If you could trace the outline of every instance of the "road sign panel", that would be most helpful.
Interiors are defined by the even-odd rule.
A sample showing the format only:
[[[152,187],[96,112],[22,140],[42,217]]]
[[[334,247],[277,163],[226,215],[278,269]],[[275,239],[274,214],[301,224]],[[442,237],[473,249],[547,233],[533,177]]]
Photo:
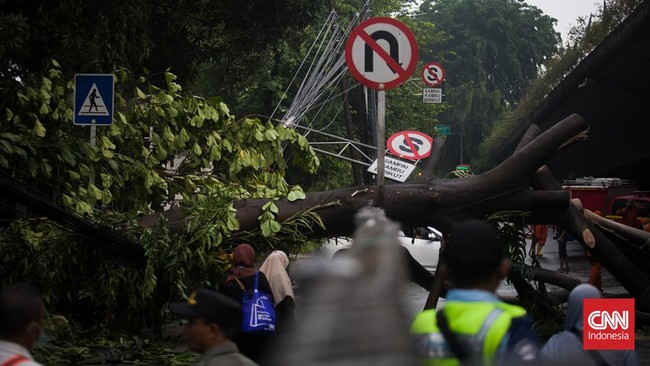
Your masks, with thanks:
[[[415,167],[415,164],[410,163],[397,159],[386,156],[384,159],[384,171],[385,177],[394,180],[401,182],[404,182],[413,171]],[[375,174],[377,173],[378,160],[375,160],[371,166],[366,170],[369,172]]]
[[[105,126],[113,124],[114,88],[114,76],[111,74],[77,74],[75,77],[75,86],[74,84],[75,101],[73,123],[76,125],[90,125]]]
[[[442,89],[440,88],[424,88],[423,91],[423,103],[442,103]]]
[[[424,83],[432,87],[436,87],[441,85],[444,81],[445,73],[443,68],[438,62],[432,62],[425,65],[422,70],[421,76]]]
[[[400,157],[411,160],[420,160],[430,155],[433,143],[433,138],[423,133],[416,131],[403,131],[393,135],[388,139],[387,146],[388,150],[393,154]]]
[[[436,128],[438,135],[443,136],[448,136],[452,133],[451,132],[450,126],[446,125],[438,125],[434,128]]]
[[[355,79],[372,89],[385,90],[399,86],[411,76],[416,67],[418,52],[417,45],[414,35],[406,25],[392,18],[386,17],[374,17],[363,22],[353,29],[346,43],[345,55],[348,68]]]

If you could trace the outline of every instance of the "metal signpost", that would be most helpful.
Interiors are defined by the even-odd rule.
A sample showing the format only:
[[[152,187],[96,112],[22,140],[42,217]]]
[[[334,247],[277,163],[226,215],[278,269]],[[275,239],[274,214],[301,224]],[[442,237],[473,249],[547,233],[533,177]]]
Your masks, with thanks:
[[[378,158],[377,181],[378,191],[377,206],[383,206],[383,195],[385,135],[385,90],[399,86],[411,76],[416,66],[418,53],[416,40],[410,29],[400,22],[392,18],[386,17],[376,17],[367,20],[355,27],[347,41],[345,49],[346,64],[354,78],[367,87],[378,90],[377,123],[377,146]]]

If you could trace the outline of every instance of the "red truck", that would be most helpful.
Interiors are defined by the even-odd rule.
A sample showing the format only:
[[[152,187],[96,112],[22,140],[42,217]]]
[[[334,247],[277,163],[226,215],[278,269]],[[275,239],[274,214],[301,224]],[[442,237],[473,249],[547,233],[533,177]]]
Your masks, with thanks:
[[[638,218],[637,228],[642,228],[643,223],[645,223],[650,212],[650,192],[646,191],[639,191],[637,186],[634,182],[617,178],[598,178],[587,177],[563,181],[563,188],[571,191],[571,198],[577,198],[581,200],[583,207],[592,211],[600,211],[608,218],[620,222],[622,217],[619,210],[625,208],[628,200],[632,200],[641,207],[641,214]]]

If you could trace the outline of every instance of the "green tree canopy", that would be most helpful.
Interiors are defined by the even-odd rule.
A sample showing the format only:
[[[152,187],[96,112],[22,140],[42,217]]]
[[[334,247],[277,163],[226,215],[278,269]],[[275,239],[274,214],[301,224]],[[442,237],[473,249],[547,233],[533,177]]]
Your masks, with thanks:
[[[430,45],[445,68],[446,78],[443,86],[449,108],[440,118],[463,135],[464,150],[471,152],[467,156],[475,154],[479,144],[488,133],[495,118],[504,111],[508,110],[518,102],[529,82],[537,77],[541,67],[557,50],[561,37],[552,29],[555,20],[544,14],[537,8],[516,0],[442,0],[438,1],[425,1],[420,8],[420,18],[434,24],[437,29],[449,35],[444,41]]]

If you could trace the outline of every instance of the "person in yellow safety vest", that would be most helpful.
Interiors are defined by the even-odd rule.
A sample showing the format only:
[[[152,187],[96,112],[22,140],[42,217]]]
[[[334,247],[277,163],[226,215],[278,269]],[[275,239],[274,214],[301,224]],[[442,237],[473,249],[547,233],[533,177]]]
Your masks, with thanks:
[[[438,269],[455,287],[448,291],[445,304],[440,310],[426,309],[416,316],[410,329],[422,365],[488,365],[501,364],[514,365],[539,363],[538,356],[540,345],[538,338],[533,329],[531,320],[523,308],[502,302],[494,293],[500,282],[511,271],[511,263],[505,256],[505,247],[499,240],[497,230],[484,221],[468,220],[457,225],[450,233],[448,241],[442,253],[443,260]]]

